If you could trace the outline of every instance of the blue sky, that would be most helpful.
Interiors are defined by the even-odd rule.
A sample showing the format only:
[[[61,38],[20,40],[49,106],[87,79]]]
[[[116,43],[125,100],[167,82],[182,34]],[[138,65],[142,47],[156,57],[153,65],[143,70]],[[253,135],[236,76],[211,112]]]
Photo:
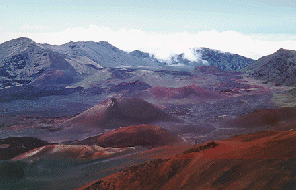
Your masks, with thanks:
[[[194,47],[207,47],[244,55],[255,59],[274,52],[281,47],[289,49],[296,49],[296,0],[190,0],[114,0],[104,1],[86,0],[82,1],[74,0],[1,0],[0,9],[0,43],[17,37],[25,36],[42,43],[60,44],[72,41],[90,40],[95,41],[107,41],[124,50],[128,51],[139,49],[153,53],[163,58],[173,53],[180,53]]]

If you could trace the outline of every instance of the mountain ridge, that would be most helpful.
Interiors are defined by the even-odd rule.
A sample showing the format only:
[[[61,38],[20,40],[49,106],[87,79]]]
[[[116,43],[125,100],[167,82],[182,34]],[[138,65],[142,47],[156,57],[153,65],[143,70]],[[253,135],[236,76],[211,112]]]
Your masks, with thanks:
[[[228,52],[224,52],[202,47],[204,48],[197,49],[197,48],[194,50],[196,54],[197,53],[201,54],[201,59],[206,61],[210,66],[215,66],[219,68],[219,69],[231,71],[238,71],[247,66],[252,64],[254,61],[253,59],[238,55],[239,54],[232,54]]]
[[[67,79],[65,83],[59,82],[63,85],[76,82],[94,74],[99,70],[103,68],[132,68],[157,70],[163,67],[171,67],[175,69],[188,69],[190,70],[208,63],[221,69],[228,70],[237,70],[251,63],[251,59],[238,55],[227,53],[222,53],[219,51],[206,48],[194,49],[197,61],[187,59],[183,54],[171,56],[171,63],[157,59],[154,55],[138,50],[130,52],[126,52],[105,41],[96,42],[90,41],[69,42],[61,45],[54,45],[37,43],[30,39],[25,37],[21,37],[0,44],[0,88],[29,84],[42,75],[48,76],[47,70],[53,76],[47,77],[49,82],[52,80],[54,84],[58,75],[52,70],[60,70],[65,78]],[[67,68],[64,67],[68,64]],[[214,56],[216,58],[210,58]]]
[[[251,77],[262,80],[265,83],[271,82],[277,84],[275,85],[280,85],[295,86],[296,84],[295,80],[296,68],[296,51],[292,50],[287,50],[282,48],[272,54],[262,57],[252,64],[241,70],[244,71]]]

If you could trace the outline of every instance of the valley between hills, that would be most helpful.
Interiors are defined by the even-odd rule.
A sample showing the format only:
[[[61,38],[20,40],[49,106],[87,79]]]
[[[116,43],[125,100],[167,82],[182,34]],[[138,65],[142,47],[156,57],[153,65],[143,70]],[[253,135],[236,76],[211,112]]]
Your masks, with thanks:
[[[171,56],[171,60],[159,60],[152,55],[141,51],[125,52],[106,42],[71,42],[61,45],[39,44],[27,38],[18,38],[0,44],[0,189],[122,189],[296,189],[296,145],[295,131],[296,121],[295,87],[296,75],[296,51],[281,49],[270,55],[254,60],[238,55],[205,48],[197,48],[192,50],[196,57],[194,61],[186,59],[183,54]]]

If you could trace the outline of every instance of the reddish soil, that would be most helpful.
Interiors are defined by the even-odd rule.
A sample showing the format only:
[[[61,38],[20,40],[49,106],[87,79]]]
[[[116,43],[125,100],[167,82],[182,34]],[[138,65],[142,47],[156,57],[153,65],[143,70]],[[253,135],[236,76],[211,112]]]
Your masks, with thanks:
[[[269,126],[273,126],[275,130],[276,129],[290,129],[295,127],[291,126],[291,122],[294,123],[296,122],[296,108],[292,107],[282,107],[284,108],[272,109],[267,109],[257,110],[252,113],[249,114],[241,117],[230,122],[228,125],[232,126],[241,127],[256,127]],[[288,122],[290,123],[289,127],[285,127],[283,126],[283,122]]]
[[[68,74],[67,75],[64,71],[57,69],[55,70],[51,70],[42,75],[36,79],[32,82],[32,85],[40,86],[45,85],[50,85],[69,84],[73,82],[73,77]]]
[[[153,148],[143,152],[137,153],[139,154],[132,155],[125,157],[128,159],[142,159],[146,160],[146,159],[150,160],[155,159],[168,159],[176,155],[177,154],[183,153],[185,151],[191,148],[195,147],[195,145],[180,143],[181,144],[177,144],[164,146]]]
[[[181,139],[177,136],[162,128],[157,126],[149,125],[141,124],[143,125],[134,125],[132,126],[119,128],[108,132],[98,137],[89,138],[81,142],[85,144],[95,144],[104,147],[130,147],[139,146],[148,147],[148,148],[175,144],[181,142]]]
[[[173,189],[296,189],[296,177],[295,173],[296,167],[296,132],[292,131],[269,131],[237,136],[227,140],[201,145],[197,145],[193,148],[175,156],[169,159],[159,159],[130,167],[118,173],[109,176],[89,185],[83,187],[80,189]]]

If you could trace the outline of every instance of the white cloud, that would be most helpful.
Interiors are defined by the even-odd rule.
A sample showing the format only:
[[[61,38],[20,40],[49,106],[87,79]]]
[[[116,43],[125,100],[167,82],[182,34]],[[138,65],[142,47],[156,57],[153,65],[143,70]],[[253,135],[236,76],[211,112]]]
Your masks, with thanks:
[[[100,27],[95,25],[91,25],[86,28],[82,27],[70,28],[60,32],[43,32],[35,33],[31,32],[8,34],[0,34],[0,42],[2,42],[22,36],[28,37],[39,43],[62,44],[71,41],[106,41],[119,48],[126,51],[132,51],[138,49],[154,54],[159,58],[166,59],[171,55],[184,53],[185,57],[192,60],[196,58],[192,53],[191,48],[204,47],[220,50],[226,52],[236,53],[244,56],[256,59],[260,58],[262,56],[270,54],[281,48],[292,49],[296,49],[296,40],[294,36],[281,35],[281,38],[276,35],[265,35],[261,34],[247,35],[233,31],[229,31],[219,32],[214,30],[208,31],[202,31],[194,33],[182,32],[150,32],[134,29],[121,29],[116,31],[111,29],[108,27]],[[30,26],[27,28],[35,28]]]

